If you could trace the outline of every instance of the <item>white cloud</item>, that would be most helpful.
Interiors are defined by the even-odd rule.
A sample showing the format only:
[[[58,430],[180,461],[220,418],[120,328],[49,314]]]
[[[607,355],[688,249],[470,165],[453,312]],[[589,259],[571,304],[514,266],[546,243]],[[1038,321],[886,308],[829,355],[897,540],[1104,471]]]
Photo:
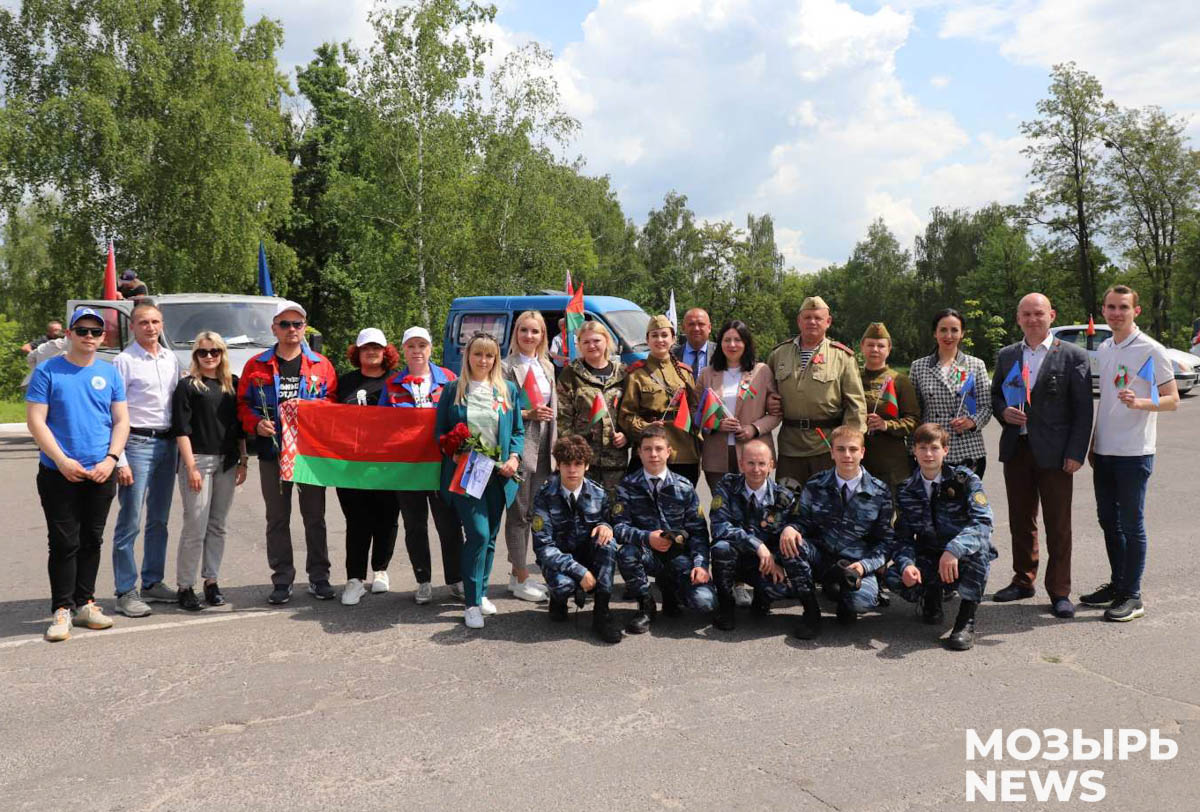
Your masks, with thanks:
[[[950,77],[943,75],[936,75],[930,78],[930,85],[937,89],[945,89],[950,85],[951,81]]]

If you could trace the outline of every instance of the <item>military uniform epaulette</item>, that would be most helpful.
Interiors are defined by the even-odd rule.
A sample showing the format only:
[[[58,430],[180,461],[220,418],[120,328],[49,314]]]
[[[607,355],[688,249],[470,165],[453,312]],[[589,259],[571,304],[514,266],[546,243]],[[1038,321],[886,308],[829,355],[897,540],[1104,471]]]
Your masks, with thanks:
[[[796,336],[790,336],[772,346],[768,353],[768,354],[778,348],[795,340]]]
[[[854,355],[854,351],[846,345],[834,340],[830,340],[830,345],[835,348],[843,351],[850,355]]]
[[[639,359],[628,366],[627,369],[631,371],[642,368],[646,366],[646,359]]]
[[[694,374],[692,367],[688,364],[682,361],[677,361],[677,366],[685,370],[690,374]]]

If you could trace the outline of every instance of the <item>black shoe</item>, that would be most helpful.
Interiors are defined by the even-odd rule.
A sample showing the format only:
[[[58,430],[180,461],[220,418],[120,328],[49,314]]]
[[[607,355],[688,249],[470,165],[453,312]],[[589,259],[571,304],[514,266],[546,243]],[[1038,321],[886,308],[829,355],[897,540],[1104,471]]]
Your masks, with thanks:
[[[268,598],[268,602],[273,605],[281,605],[289,602],[292,594],[292,589],[291,585],[276,585]]]
[[[763,593],[762,589],[755,589],[750,609],[751,612],[754,616],[762,618],[768,617],[771,613],[771,601]]]
[[[663,614],[668,617],[678,617],[682,615],[682,610],[672,589],[662,589],[663,600],[662,607]]]
[[[735,600],[732,592],[720,591],[718,595],[718,607],[714,615],[713,624],[717,629],[724,631],[731,631],[736,628],[735,609]]]
[[[1080,596],[1080,602],[1085,605],[1096,607],[1107,607],[1120,597],[1115,587],[1110,583],[1106,583],[1091,593],[1085,594]]]
[[[178,597],[178,603],[181,608],[188,611],[200,611],[202,607],[193,588],[189,587],[185,589],[179,589],[177,593]]]
[[[890,599],[881,588],[878,594],[877,601],[877,606],[880,608],[885,608],[890,607],[891,604]]]
[[[1036,591],[1031,587],[1025,587],[1014,583],[996,592],[991,599],[995,602],[1009,602],[1034,597]]]
[[[626,632],[630,634],[641,634],[647,632],[656,618],[657,610],[654,600],[649,594],[638,599],[638,609],[625,628]]]
[[[622,632],[610,610],[610,594],[597,592],[594,599],[594,606],[592,624],[593,633],[603,642],[611,644],[619,643],[622,639]]]
[[[217,583],[213,582],[204,585],[203,589],[205,597],[205,602],[211,607],[222,606],[227,603]]]
[[[1057,598],[1052,598],[1051,609],[1054,616],[1059,618],[1066,619],[1075,617],[1075,607],[1068,597],[1059,597]]]
[[[1126,622],[1145,616],[1145,611],[1141,599],[1129,596],[1123,596],[1116,600],[1112,604],[1104,613],[1104,620],[1115,622]]]
[[[845,626],[853,626],[857,621],[859,616],[855,610],[851,608],[838,605],[836,617],[838,623]]]
[[[801,618],[793,630],[792,635],[799,639],[814,639],[819,636],[822,622],[820,606],[814,594],[809,593],[800,599],[804,610]]]
[[[329,600],[335,597],[335,593],[328,580],[322,580],[309,583],[307,591],[315,598],[319,600]]]
[[[944,622],[943,591],[940,582],[925,586],[920,597],[920,611],[923,622],[930,625],[936,625]]]
[[[950,634],[944,643],[949,650],[964,651],[971,649],[973,645],[975,626],[975,615],[978,604],[973,601],[962,600],[960,604],[955,623]]]
[[[566,622],[568,619],[568,602],[552,595],[549,601],[549,616],[551,621],[556,622]]]

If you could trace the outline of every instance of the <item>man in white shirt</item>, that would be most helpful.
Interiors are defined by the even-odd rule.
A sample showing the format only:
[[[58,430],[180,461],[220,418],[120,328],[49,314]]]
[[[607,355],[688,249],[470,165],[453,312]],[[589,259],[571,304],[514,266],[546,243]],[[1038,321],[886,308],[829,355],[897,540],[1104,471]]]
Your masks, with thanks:
[[[141,617],[152,613],[146,601],[177,602],[177,592],[163,583],[168,539],[167,524],[172,501],[177,460],[176,442],[171,433],[171,401],[181,373],[175,354],[159,343],[163,325],[161,312],[152,303],[139,301],[133,308],[130,321],[136,341],[118,355],[113,363],[125,384],[130,424],[130,435],[117,470],[119,511],[113,538],[113,563],[118,611],[130,617]],[[139,575],[135,552],[135,544],[142,522],[143,508],[146,514],[140,594],[137,588]]]
[[[1098,357],[1100,396],[1089,459],[1092,469],[1099,521],[1104,532],[1111,579],[1094,592],[1080,598],[1088,606],[1107,606],[1104,616],[1108,621],[1130,621],[1146,614],[1141,598],[1141,578],[1145,565],[1147,542],[1144,520],[1145,495],[1155,456],[1157,411],[1175,411],[1179,398],[1171,364],[1162,346],[1139,330],[1134,319],[1141,313],[1136,291],[1120,284],[1107,289],[1103,299],[1103,314],[1114,335],[1099,346]]]

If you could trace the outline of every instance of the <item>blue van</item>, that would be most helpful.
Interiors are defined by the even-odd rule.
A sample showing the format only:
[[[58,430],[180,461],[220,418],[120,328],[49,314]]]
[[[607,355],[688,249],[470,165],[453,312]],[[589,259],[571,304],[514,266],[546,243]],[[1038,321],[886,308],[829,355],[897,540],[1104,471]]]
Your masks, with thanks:
[[[559,332],[558,319],[563,318],[570,297],[565,294],[549,293],[543,295],[462,297],[453,300],[446,320],[443,337],[443,365],[457,373],[461,364],[461,350],[466,340],[476,331],[485,331],[496,337],[500,344],[502,357],[507,355],[515,318],[528,309],[540,311],[545,319],[549,333],[548,340],[552,341]],[[622,298],[584,295],[585,319],[602,322],[616,340],[621,360],[628,363],[647,357],[648,351],[645,336],[650,316],[637,304]]]

